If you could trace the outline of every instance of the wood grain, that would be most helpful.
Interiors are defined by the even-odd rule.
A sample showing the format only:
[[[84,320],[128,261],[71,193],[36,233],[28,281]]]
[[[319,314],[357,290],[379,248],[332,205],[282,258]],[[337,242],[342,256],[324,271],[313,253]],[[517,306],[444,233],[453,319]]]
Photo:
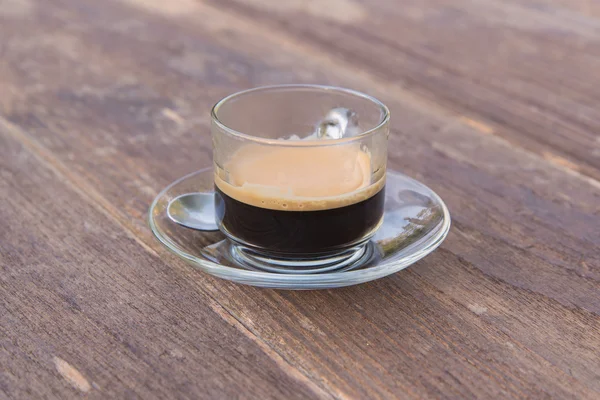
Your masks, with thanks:
[[[329,396],[296,370],[249,337],[247,332],[218,303],[195,289],[195,284],[146,251],[124,230],[85,201],[84,197],[42,160],[12,139],[5,129],[0,129],[0,185],[2,229],[0,233],[0,333],[1,392],[13,398],[73,397],[78,392],[89,393],[92,398],[239,397],[301,398]]]
[[[116,364],[120,381],[110,395],[197,396],[208,387],[206,396],[280,397],[288,384],[298,397],[374,398],[596,398],[600,392],[600,314],[599,291],[600,184],[578,159],[561,158],[562,147],[549,147],[546,154],[496,132],[515,132],[502,121],[492,124],[476,110],[468,116],[417,90],[407,91],[390,72],[358,67],[343,54],[324,52],[320,44],[284,27],[275,35],[245,9],[226,10],[191,1],[162,2],[146,0],[96,3],[67,0],[31,3],[31,9],[4,17],[0,30],[3,57],[0,63],[0,128],[10,148],[37,159],[24,166],[12,157],[4,157],[7,171],[19,170],[19,179],[11,177],[11,188],[24,181],[21,197],[30,192],[46,201],[48,210],[10,203],[16,234],[0,241],[16,247],[14,240],[31,236],[29,252],[1,252],[3,268],[28,263],[47,286],[30,288],[38,297],[62,291],[60,276],[78,276],[77,284],[68,285],[72,298],[92,293],[79,317],[106,324],[121,335],[98,345],[80,325],[69,325],[56,310],[69,306],[69,300],[57,296],[44,317],[34,312],[28,291],[2,296],[7,306],[31,317],[24,321],[11,317],[11,325],[27,339],[18,351],[37,354],[43,362],[21,356],[11,370],[18,372],[0,388],[15,397],[27,390],[27,370],[42,377],[58,395],[70,385],[57,371],[52,356],[65,360],[90,383],[90,394],[105,388],[114,376],[97,365]],[[144,215],[153,196],[172,179],[209,164],[208,108],[220,97],[243,87],[289,81],[320,82],[350,86],[378,96],[390,106],[394,120],[389,164],[431,185],[449,203],[455,226],[443,248],[408,270],[380,281],[341,290],[297,293],[263,290],[239,286],[196,273],[164,252],[145,227]],[[139,328],[148,330],[133,342],[141,358],[115,351],[94,363],[78,348],[67,347],[61,336],[35,332],[39,324],[93,343],[85,350],[95,355],[108,346],[132,342]],[[362,16],[360,5],[343,17],[307,16],[319,32],[329,32]],[[185,348],[188,362],[182,368],[164,367],[159,356],[172,341]],[[102,236],[114,231],[117,239],[78,239],[82,215],[89,215]],[[57,277],[50,279],[31,261],[50,247],[61,249],[46,257]],[[144,306],[132,301],[104,308],[101,303],[148,292],[153,294]],[[205,346],[221,356],[220,364],[197,348],[196,338],[213,337]],[[97,262],[103,279],[77,275],[81,264],[90,271]],[[200,373],[211,382],[229,382],[227,389],[189,378]],[[238,340],[254,352],[240,363]],[[292,1],[296,13],[319,12]],[[237,373],[252,381],[236,386]],[[73,203],[72,216],[58,207]],[[270,8],[286,16],[290,8]],[[382,3],[369,12],[387,11]],[[268,379],[281,377],[281,387]],[[248,369],[256,357],[258,370]],[[235,392],[249,384],[248,393]],[[127,317],[115,318],[115,309]],[[436,3],[424,2],[414,9]],[[142,361],[145,369],[135,370]]]
[[[290,6],[272,7],[272,2],[259,0],[216,0],[214,4],[245,15],[261,24],[285,31],[295,40],[313,45],[322,52],[335,54],[355,68],[369,71],[384,79],[402,86],[455,112],[484,120],[495,128],[493,132],[522,147],[545,156],[552,161],[554,154],[567,161],[562,164],[596,178],[600,178],[600,115],[596,106],[600,93],[596,85],[591,84],[600,64],[598,49],[600,37],[599,20],[580,13],[582,6],[566,11],[559,2],[547,1],[547,6],[533,1],[462,0],[450,3],[439,0],[397,2],[386,0],[356,2],[350,0],[339,2],[340,14],[346,8],[361,8],[354,20],[333,22],[323,16],[325,9],[309,9]]]

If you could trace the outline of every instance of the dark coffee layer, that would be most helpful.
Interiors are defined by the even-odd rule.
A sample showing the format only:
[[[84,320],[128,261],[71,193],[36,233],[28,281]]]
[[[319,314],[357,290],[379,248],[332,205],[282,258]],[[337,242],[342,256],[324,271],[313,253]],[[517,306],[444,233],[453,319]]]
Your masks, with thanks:
[[[254,206],[238,201],[223,192],[216,186],[216,211],[223,230],[233,237],[255,247],[266,248],[271,252],[316,254],[331,251],[357,241],[371,234],[379,224],[383,215],[384,197],[384,188],[365,200],[346,206],[326,210],[306,211],[292,211],[276,210]]]

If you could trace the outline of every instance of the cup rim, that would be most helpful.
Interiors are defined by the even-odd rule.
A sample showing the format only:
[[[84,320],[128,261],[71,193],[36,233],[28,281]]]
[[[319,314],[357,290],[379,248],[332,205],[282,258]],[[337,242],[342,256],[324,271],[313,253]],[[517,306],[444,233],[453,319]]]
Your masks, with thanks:
[[[227,133],[235,137],[266,145],[271,145],[293,147],[318,146],[326,146],[344,144],[362,140],[375,134],[380,131],[382,127],[389,123],[390,117],[390,112],[387,106],[375,97],[366,94],[355,90],[333,86],[313,84],[279,84],[275,85],[260,86],[236,92],[224,97],[216,103],[211,110],[211,119],[218,127]],[[286,141],[278,139],[269,139],[251,135],[232,129],[218,119],[217,113],[219,108],[228,101],[240,96],[255,92],[278,90],[282,89],[309,89],[342,93],[362,98],[369,101],[379,107],[382,112],[382,116],[378,124],[374,127],[364,131],[357,135],[350,137],[338,139],[318,140]]]

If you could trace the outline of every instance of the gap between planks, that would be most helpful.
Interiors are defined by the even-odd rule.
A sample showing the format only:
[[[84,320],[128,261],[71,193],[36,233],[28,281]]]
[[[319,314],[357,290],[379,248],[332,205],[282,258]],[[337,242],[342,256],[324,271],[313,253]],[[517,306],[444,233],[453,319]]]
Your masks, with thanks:
[[[57,176],[71,189],[85,201],[109,219],[117,224],[124,232],[144,249],[160,261],[164,262],[158,253],[146,241],[148,236],[130,222],[95,189],[76,173],[67,168],[63,162],[56,157],[46,148],[16,125],[0,116],[0,135],[4,132],[26,148],[42,165],[49,169]],[[209,297],[211,309],[221,318],[251,340],[278,366],[289,376],[305,384],[318,398],[331,399],[345,399],[349,397],[335,387],[328,386],[324,388],[318,385],[311,377],[288,362],[285,358],[258,335],[249,328],[229,310],[216,299],[208,289],[202,291]]]

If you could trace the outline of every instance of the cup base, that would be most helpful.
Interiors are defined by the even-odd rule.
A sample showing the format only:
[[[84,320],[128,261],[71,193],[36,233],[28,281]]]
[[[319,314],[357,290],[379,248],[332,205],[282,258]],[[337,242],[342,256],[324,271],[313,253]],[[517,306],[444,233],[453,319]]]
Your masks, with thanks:
[[[224,258],[242,267],[251,270],[287,274],[314,274],[335,271],[344,271],[359,268],[375,258],[377,253],[372,243],[367,240],[352,247],[330,253],[317,255],[280,255],[258,250],[233,241],[228,239],[213,246],[209,246],[203,250],[203,256],[215,262],[219,262]]]

